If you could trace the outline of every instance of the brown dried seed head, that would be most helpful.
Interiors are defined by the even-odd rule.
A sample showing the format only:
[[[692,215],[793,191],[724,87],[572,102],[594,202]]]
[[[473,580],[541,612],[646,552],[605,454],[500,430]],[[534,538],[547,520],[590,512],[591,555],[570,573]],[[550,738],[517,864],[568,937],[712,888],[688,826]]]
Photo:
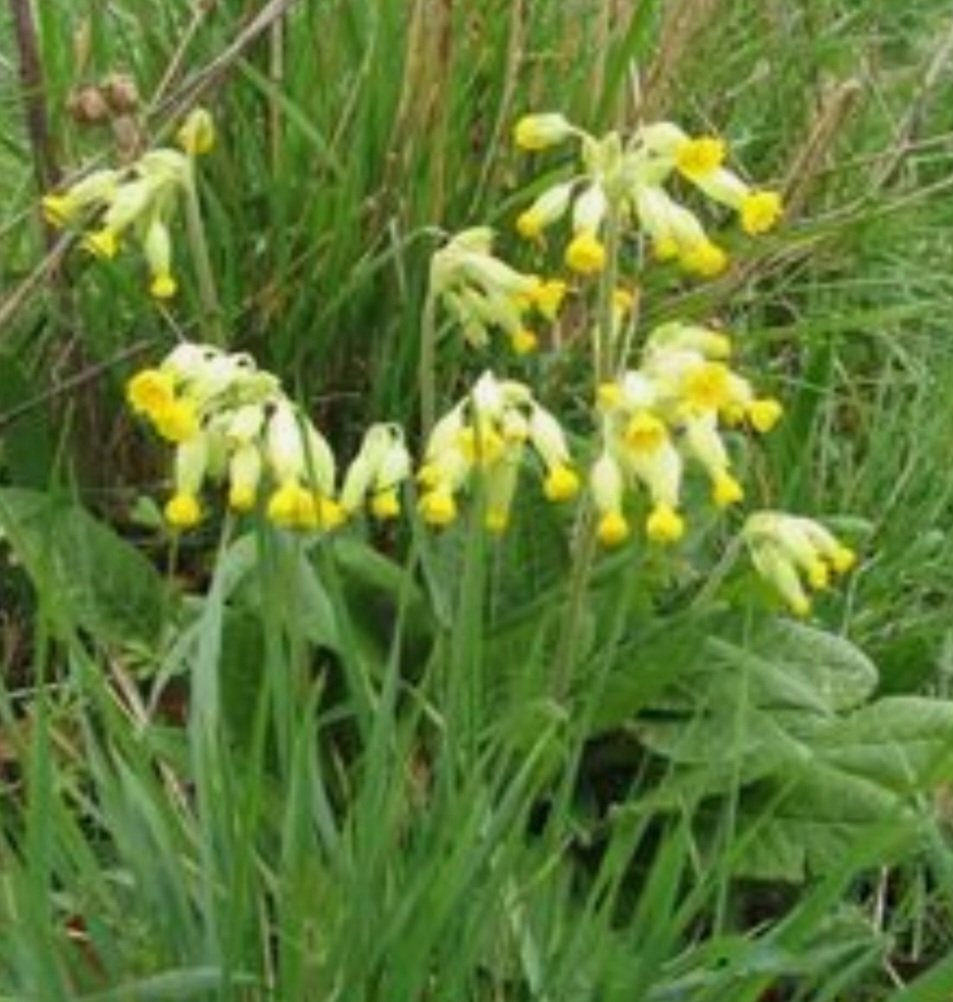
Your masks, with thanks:
[[[106,122],[110,116],[109,106],[102,92],[98,87],[91,85],[83,85],[74,89],[69,95],[66,106],[69,113],[75,122],[82,125],[99,124]]]
[[[101,87],[105,98],[114,114],[127,114],[136,110],[139,104],[139,93],[134,80],[129,75],[121,73],[113,73],[102,80]]]

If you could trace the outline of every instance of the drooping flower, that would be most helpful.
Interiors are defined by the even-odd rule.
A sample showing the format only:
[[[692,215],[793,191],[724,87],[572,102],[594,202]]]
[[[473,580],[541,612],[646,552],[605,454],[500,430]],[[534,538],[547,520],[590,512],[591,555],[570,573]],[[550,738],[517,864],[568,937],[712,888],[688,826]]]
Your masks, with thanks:
[[[193,184],[192,163],[194,156],[211,150],[213,131],[211,118],[205,109],[195,108],[177,134],[185,152],[167,146],[150,150],[126,168],[95,170],[62,191],[48,193],[41,201],[46,220],[57,227],[74,226],[84,230],[83,246],[96,257],[115,258],[130,233],[140,245],[151,274],[150,292],[156,299],[165,300],[176,295],[178,284],[173,273],[173,244],[170,225],[180,197]]]
[[[552,502],[568,501],[577,494],[580,486],[563,429],[556,418],[534,399],[527,385],[511,380],[497,380],[489,370],[479,378],[468,395],[437,421],[431,433],[417,477],[422,492],[418,507],[422,519],[433,526],[446,526],[456,519],[459,511],[458,496],[479,481],[484,491],[486,528],[495,533],[504,532],[526,452],[532,450],[544,466],[543,493]]]
[[[602,230],[611,205],[622,220],[632,219],[650,239],[655,256],[661,260],[677,259],[685,270],[703,277],[714,277],[727,267],[727,254],[708,234],[697,215],[677,200],[668,188],[676,175],[714,201],[735,210],[746,233],[756,236],[774,227],[784,211],[779,193],[753,187],[724,165],[728,149],[723,139],[712,136],[690,136],[674,123],[664,121],[642,126],[625,139],[615,131],[598,138],[573,125],[559,113],[528,115],[518,121],[515,133],[516,144],[526,150],[541,150],[573,139],[579,142],[581,163],[578,171],[546,188],[517,218],[516,228],[523,237],[541,241],[547,229],[559,223],[571,210],[573,235],[564,252],[567,266],[581,275],[595,274],[605,267],[606,254]]]
[[[249,356],[194,343],[179,344],[158,366],[141,370],[127,382],[127,398],[134,411],[146,419],[161,437],[176,444],[174,490],[165,510],[168,523],[175,529],[188,529],[198,522],[203,513],[202,492],[206,483],[228,482],[228,506],[240,514],[254,510],[261,500],[266,516],[280,527],[302,530],[329,530],[341,524],[346,515],[336,499],[336,460],[328,443],[311,421],[285,396],[276,377],[259,369]],[[388,476],[387,470],[382,468],[374,476]]]
[[[643,347],[641,365],[598,387],[597,408],[601,417],[602,450],[590,473],[590,486],[600,519],[597,535],[607,545],[617,545],[629,537],[629,523],[625,511],[625,497],[639,490],[646,492],[650,506],[644,525],[647,538],[660,543],[675,543],[684,533],[682,485],[686,469],[698,465],[709,478],[712,502],[720,509],[742,502],[745,492],[733,469],[724,430],[744,419],[757,431],[766,433],[781,416],[781,406],[772,398],[757,398],[748,382],[730,367],[731,341],[724,333],[700,325],[671,322],[651,330]]]
[[[810,591],[822,591],[829,587],[832,577],[847,573],[856,563],[856,554],[832,535],[823,525],[812,519],[774,511],[760,511],[749,516],[742,533],[756,570],[778,593],[795,615],[807,616],[811,608]]]
[[[460,326],[465,339],[473,347],[483,347],[488,343],[490,330],[499,329],[508,336],[512,349],[518,354],[527,354],[537,347],[538,337],[531,327],[530,317],[534,314],[548,321],[554,320],[566,291],[565,284],[557,280],[543,281],[538,276],[521,273],[494,255],[492,250],[493,234],[488,227],[476,227],[458,233],[433,255],[430,272],[430,293],[449,313]]]

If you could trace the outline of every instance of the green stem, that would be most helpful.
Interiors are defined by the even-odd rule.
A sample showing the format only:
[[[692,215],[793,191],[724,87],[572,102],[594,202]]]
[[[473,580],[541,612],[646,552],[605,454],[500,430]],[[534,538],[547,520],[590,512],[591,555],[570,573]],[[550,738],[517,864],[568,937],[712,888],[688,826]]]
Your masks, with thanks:
[[[601,275],[598,296],[598,305],[599,315],[594,347],[595,371],[595,390],[601,384],[613,378],[615,374],[615,368],[612,349],[615,338],[614,307],[614,296],[618,278],[618,263],[620,240],[620,228],[619,209],[617,204],[610,202],[606,222],[606,266]]]
[[[577,652],[587,593],[597,548],[595,513],[589,500],[582,504],[577,522],[575,553],[568,591],[566,612],[560,632],[554,685],[557,701],[566,698],[571,688],[574,664]],[[612,351],[615,332],[613,296],[617,282],[620,241],[620,221],[618,204],[612,202],[608,211],[606,233],[606,266],[601,275],[598,293],[598,320],[593,343],[593,399],[595,400],[599,386],[615,376],[615,364]]]
[[[421,420],[421,439],[426,441],[435,420],[436,398],[435,372],[436,360],[436,334],[435,299],[432,291],[428,288],[422,312],[418,375],[418,387],[420,398]]]
[[[577,522],[577,536],[566,606],[558,641],[557,656],[554,672],[554,698],[559,702],[565,700],[570,692],[589,582],[596,552],[596,533],[592,507],[588,500],[583,503]]]
[[[191,162],[186,186],[186,210],[187,232],[191,252],[195,267],[202,310],[200,320],[205,338],[211,343],[217,345],[225,345],[226,339],[223,324],[223,316],[218,297],[201,211],[194,175],[193,165]]]

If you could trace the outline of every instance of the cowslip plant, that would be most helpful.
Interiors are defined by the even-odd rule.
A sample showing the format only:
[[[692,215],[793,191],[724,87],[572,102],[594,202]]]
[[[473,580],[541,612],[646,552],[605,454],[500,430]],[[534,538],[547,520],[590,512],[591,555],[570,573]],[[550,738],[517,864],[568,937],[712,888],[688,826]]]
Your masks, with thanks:
[[[604,232],[622,221],[634,223],[648,235],[657,260],[676,259],[685,270],[705,278],[719,274],[727,265],[727,253],[709,237],[698,216],[674,197],[669,189],[675,175],[715,202],[736,210],[744,230],[754,236],[773,228],[783,212],[778,192],[753,188],[725,165],[726,142],[715,136],[691,137],[674,123],[664,121],[642,126],[625,139],[614,130],[599,138],[574,125],[559,112],[527,115],[517,122],[514,132],[516,144],[526,151],[543,151],[575,139],[580,145],[580,166],[571,176],[546,189],[517,219],[517,230],[526,239],[538,240],[571,210],[573,236],[565,250],[566,265],[583,276],[603,270],[608,254]]]
[[[127,167],[94,169],[62,191],[49,193],[41,200],[46,221],[57,227],[74,227],[84,231],[83,246],[96,257],[110,259],[115,257],[130,233],[139,244],[151,275],[150,293],[157,299],[164,300],[176,295],[178,284],[173,274],[173,243],[170,224],[179,200],[194,195],[194,157],[210,152],[214,143],[214,127],[209,112],[196,107],[177,132],[178,148],[161,147],[148,150]]]
[[[579,479],[573,467],[565,435],[557,419],[537,402],[526,385],[512,380],[500,381],[487,371],[476,382],[471,392],[436,423],[429,437],[418,479],[424,490],[418,506],[424,521],[434,526],[446,526],[457,518],[456,496],[478,473],[482,474],[486,496],[485,526],[497,535],[508,527],[512,502],[527,445],[531,446],[546,468],[543,491],[548,499],[555,502],[572,500],[579,491]]]
[[[728,334],[702,324],[671,321],[650,331],[634,355],[634,295],[618,285],[621,225],[632,224],[652,240],[656,257],[677,256],[687,270],[707,276],[723,269],[724,255],[688,209],[678,204],[665,189],[674,173],[739,212],[744,230],[755,235],[772,227],[782,212],[778,194],[749,186],[724,165],[725,143],[713,137],[691,137],[669,121],[640,128],[625,142],[615,131],[598,140],[557,114],[527,115],[515,125],[516,143],[526,150],[543,150],[576,137],[582,145],[582,173],[549,189],[518,217],[517,229],[535,239],[572,208],[574,236],[566,250],[566,264],[579,274],[600,273],[597,326],[592,332],[593,430],[588,436],[589,479],[576,540],[591,538],[608,547],[619,547],[632,537],[632,511],[647,506],[643,531],[649,543],[676,545],[686,533],[683,479],[693,466],[704,471],[716,510],[740,505],[746,495],[731,453],[748,438],[738,432],[768,433],[783,415],[781,402],[756,393],[749,380],[729,364],[734,346]],[[129,382],[128,400],[164,438],[176,443],[174,492],[166,507],[167,520],[177,529],[188,529],[201,519],[200,492],[205,481],[229,481],[229,506],[242,513],[255,509],[263,479],[270,483],[265,513],[275,525],[301,530],[333,529],[365,504],[377,518],[394,518],[402,510],[399,489],[413,465],[400,427],[377,424],[368,431],[337,498],[336,464],[330,444],[284,395],[276,377],[258,371],[250,358],[196,345],[181,345],[156,369],[145,369]],[[498,536],[506,531],[521,469],[531,451],[543,462],[543,492],[550,501],[569,502],[579,493],[580,479],[561,420],[537,401],[529,385],[486,372],[436,424],[425,414],[426,441],[417,480],[421,492],[417,508],[424,523],[439,530],[458,520],[462,495],[482,491],[484,526]],[[538,345],[526,317],[555,318],[569,283],[516,270],[493,251],[493,230],[478,225],[449,238],[431,259],[427,310],[440,303],[471,349],[486,349],[491,329],[502,330],[520,355]],[[854,556],[823,529],[797,530],[812,523],[789,515],[753,514],[744,533],[756,568],[798,616],[810,610],[797,567],[815,590],[827,585],[825,559],[814,559],[801,535],[828,556],[838,574],[850,568]],[[421,390],[427,412],[435,401],[432,331],[424,331]],[[590,561],[576,560],[577,590],[583,588]]]
[[[369,429],[360,450],[345,477],[340,500],[336,496],[337,463],[329,443],[311,421],[298,410],[282,390],[277,376],[259,370],[248,355],[227,353],[212,346],[184,343],[171,351],[158,367],[141,370],[127,383],[127,398],[133,410],[146,419],[160,436],[176,445],[174,464],[174,492],[164,508],[167,521],[176,529],[189,529],[201,520],[203,508],[200,497],[204,483],[228,481],[228,506],[237,513],[251,512],[266,495],[265,514],[277,526],[300,530],[331,530],[368,503],[374,516],[387,519],[399,513],[398,487],[410,472],[410,461],[399,427],[380,424]]]

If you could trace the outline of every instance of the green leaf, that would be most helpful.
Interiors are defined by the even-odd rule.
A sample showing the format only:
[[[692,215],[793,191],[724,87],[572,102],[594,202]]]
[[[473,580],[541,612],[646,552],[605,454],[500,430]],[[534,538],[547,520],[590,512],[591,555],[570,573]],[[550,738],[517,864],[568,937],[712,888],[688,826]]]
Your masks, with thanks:
[[[0,526],[31,579],[52,622],[64,628],[74,627],[86,630],[100,642],[124,644],[137,643],[152,647],[157,643],[169,597],[162,578],[146,557],[111,529],[69,498],[18,488],[0,489]]]
[[[953,702],[914,696],[887,697],[859,710],[825,731],[819,752],[826,761],[846,772],[869,779],[899,793],[917,792],[953,777]]]
[[[739,875],[762,879],[800,880],[808,874],[824,873],[837,868],[853,847],[888,828],[900,830],[915,823],[916,813],[904,800],[876,783],[847,773],[818,761],[805,765],[791,782],[765,782],[743,792],[738,809],[738,851],[735,870]]]

